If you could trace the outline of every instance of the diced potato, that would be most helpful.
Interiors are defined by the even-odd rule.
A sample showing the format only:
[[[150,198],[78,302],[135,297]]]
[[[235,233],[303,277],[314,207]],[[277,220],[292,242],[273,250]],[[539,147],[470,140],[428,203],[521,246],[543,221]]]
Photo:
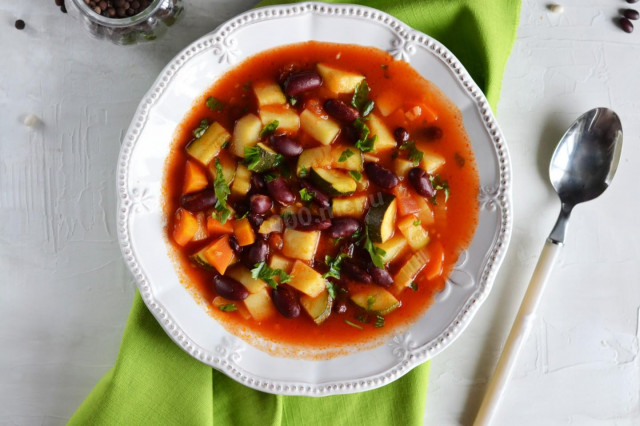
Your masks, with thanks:
[[[403,105],[403,100],[399,93],[392,91],[386,91],[381,94],[375,99],[375,104],[382,116],[387,117]]]
[[[277,215],[273,215],[264,221],[260,226],[258,232],[262,234],[269,234],[273,232],[280,233],[283,231],[284,227],[283,220],[281,216]]]
[[[189,143],[185,149],[187,154],[199,161],[204,165],[208,165],[220,152],[224,143],[230,140],[231,136],[228,131],[217,122],[213,122],[207,129],[201,137]]]
[[[239,164],[236,170],[236,174],[232,184],[230,188],[232,195],[240,197],[244,197],[249,192],[250,188],[250,183],[251,171],[249,171],[245,165]]]
[[[234,265],[228,269],[225,275],[230,277],[241,283],[251,293],[256,293],[264,289],[267,284],[263,280],[254,278],[251,275],[251,271],[246,267],[238,263]]]
[[[383,258],[384,264],[392,262],[399,256],[409,247],[406,239],[400,234],[396,234],[390,239],[383,243],[374,243],[374,245],[382,249],[386,252]]]
[[[312,167],[327,168],[331,166],[333,160],[332,153],[332,146],[322,146],[320,147],[306,149],[299,155],[297,166],[297,174],[299,176],[304,166],[308,174]]]
[[[245,158],[244,151],[245,148],[255,146],[259,140],[259,135],[263,126],[260,118],[253,114],[247,114],[238,120],[235,125],[229,151],[233,154],[241,158]]]
[[[344,71],[329,65],[317,63],[317,69],[323,80],[323,85],[325,86],[334,93],[338,94],[345,93],[353,93],[357,85],[366,78],[362,75],[351,72]]]
[[[352,196],[340,198],[335,197],[332,201],[332,214],[337,217],[349,217],[360,218],[364,216],[368,202],[366,195],[359,195],[355,196]]]
[[[328,145],[332,143],[340,132],[340,125],[332,119],[319,116],[307,109],[305,109],[300,115],[300,125],[303,130],[317,141],[324,145]]]
[[[286,105],[271,105],[269,106],[261,107],[259,113],[261,121],[264,127],[275,121],[278,121],[278,129],[290,132],[297,132],[300,127],[300,118],[295,110]]]
[[[338,145],[336,146],[332,146],[332,150],[331,155],[333,159],[330,167],[348,170],[352,170],[363,171],[363,162],[361,152],[360,150],[353,147],[353,146]],[[348,150],[352,154],[344,154]],[[345,161],[339,161],[342,157]]]
[[[262,80],[264,81],[253,82],[252,87],[255,95],[258,101],[258,105],[261,107],[267,105],[271,105],[278,104],[282,105],[286,103],[286,98],[279,85],[272,81],[268,80]]]
[[[297,260],[294,264],[291,273],[292,277],[288,284],[305,294],[311,297],[316,297],[325,290],[326,286],[325,280],[321,274],[303,262]]]
[[[432,174],[436,172],[441,166],[445,164],[446,161],[444,157],[438,154],[428,151],[423,151],[424,154],[421,162],[421,166],[427,173]]]
[[[281,269],[289,274],[293,266],[294,261],[286,257],[280,255],[275,253],[270,256],[269,266],[273,269]]]
[[[276,314],[276,310],[266,288],[263,289],[255,293],[249,295],[244,301],[245,306],[255,321],[262,321]]]
[[[417,217],[412,215],[408,215],[398,222],[397,226],[406,239],[408,243],[415,252],[425,247],[429,241],[429,236],[427,231],[425,230]]]
[[[236,312],[245,319],[250,319],[251,315],[250,314],[243,303],[239,301],[234,301],[224,298],[220,296],[216,296],[213,300],[212,304],[216,308],[222,310],[220,307],[233,305],[235,308],[235,310],[229,312]]]
[[[222,168],[223,175],[228,185],[233,181],[236,171],[237,161],[228,155],[219,155],[217,158]],[[209,164],[208,169],[212,180],[215,181],[217,173],[216,168],[215,161],[211,161]]]
[[[394,136],[384,123],[375,115],[371,113],[370,119],[367,123],[370,130],[372,136],[377,136],[377,140],[375,143],[374,150],[377,152],[395,148],[396,146],[396,142]]]
[[[289,228],[284,230],[283,239],[283,247],[282,251],[285,256],[295,259],[310,260],[314,257],[320,235],[319,231],[300,231]]]
[[[406,178],[409,172],[414,166],[413,162],[405,159],[397,158],[393,160],[393,170],[397,176]]]

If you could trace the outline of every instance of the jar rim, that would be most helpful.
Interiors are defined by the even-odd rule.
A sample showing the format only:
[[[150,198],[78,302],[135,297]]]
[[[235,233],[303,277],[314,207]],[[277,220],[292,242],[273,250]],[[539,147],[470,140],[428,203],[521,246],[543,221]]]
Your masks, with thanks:
[[[154,0],[141,12],[135,15],[122,18],[113,18],[105,17],[96,13],[88,7],[84,0],[72,0],[79,10],[89,19],[104,26],[121,28],[134,26],[150,17],[161,7],[163,3],[170,0]]]

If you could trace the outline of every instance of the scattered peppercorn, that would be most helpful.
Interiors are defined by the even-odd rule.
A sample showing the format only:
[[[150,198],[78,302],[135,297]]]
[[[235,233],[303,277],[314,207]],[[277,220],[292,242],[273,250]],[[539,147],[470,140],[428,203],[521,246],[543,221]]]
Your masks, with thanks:
[[[640,16],[639,12],[636,10],[632,9],[628,9],[624,11],[624,17],[630,20],[638,20]]]
[[[15,28],[19,30],[23,30],[24,29],[26,25],[24,21],[20,19],[19,19],[15,21]]]
[[[123,18],[133,16],[141,12],[149,6],[151,0],[84,0],[85,4],[95,13],[110,18]]]
[[[632,33],[634,30],[634,26],[631,21],[627,18],[623,17],[624,18],[620,18],[620,25],[623,30],[628,33]]]

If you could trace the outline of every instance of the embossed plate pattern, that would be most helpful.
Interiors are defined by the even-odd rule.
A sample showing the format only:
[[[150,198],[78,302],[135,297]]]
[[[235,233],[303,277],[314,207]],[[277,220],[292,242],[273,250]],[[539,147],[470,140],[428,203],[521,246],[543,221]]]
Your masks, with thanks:
[[[237,16],[184,49],[167,65],[140,104],[122,144],[117,171],[118,211],[118,236],[124,258],[133,274],[146,305],[171,338],[193,357],[218,369],[243,384],[264,391],[281,394],[319,396],[369,390],[391,382],[444,349],[461,333],[487,295],[507,247],[511,232],[510,165],[506,144],[483,94],[457,59],[438,42],[380,11],[366,7],[310,2],[256,9]],[[440,88],[462,111],[466,129],[471,139],[480,175],[481,189],[479,196],[480,213],[478,229],[468,250],[462,253],[453,272],[433,305],[406,333],[394,336],[378,347],[322,361],[276,357],[259,350],[229,333],[215,321],[180,283],[164,237],[161,183],[165,162],[176,127],[197,97],[201,95],[217,77],[245,58],[268,48],[308,40],[358,44],[387,50],[397,59],[406,61]]]

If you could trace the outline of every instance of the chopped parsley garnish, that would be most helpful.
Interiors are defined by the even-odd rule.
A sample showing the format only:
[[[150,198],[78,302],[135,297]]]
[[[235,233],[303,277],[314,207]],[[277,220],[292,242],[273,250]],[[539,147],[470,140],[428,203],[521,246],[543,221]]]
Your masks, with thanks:
[[[376,315],[376,320],[374,324],[375,327],[378,328],[384,327],[385,323],[385,321],[384,317],[380,315]]]
[[[351,326],[360,330],[364,330],[364,328],[363,327],[352,322],[348,320],[345,320],[345,323]]]
[[[348,255],[344,253],[341,253],[334,258],[329,256],[325,256],[325,262],[329,269],[327,273],[323,274],[323,278],[334,277],[332,278],[340,279],[341,265],[343,261]]]
[[[302,188],[299,192],[302,201],[306,202],[310,202],[312,201],[314,197],[314,193],[307,190],[307,188]]]
[[[231,211],[227,204],[227,198],[230,193],[230,189],[226,181],[223,173],[223,169],[217,157],[215,160],[215,165],[216,175],[214,181],[214,191],[217,198],[217,201],[215,205],[215,209],[217,212],[217,219],[223,224],[225,223],[231,213]]]
[[[230,144],[230,140],[228,140],[224,142],[221,147],[222,149],[226,149],[228,148]]]
[[[419,226],[421,225],[421,221],[419,219],[415,219],[417,220],[414,220],[413,225],[415,226]]]
[[[400,150],[408,150],[408,159],[413,162],[413,165],[416,166],[423,160],[424,153],[416,148],[414,141],[407,141],[400,146]]]
[[[296,97],[292,96],[288,97],[288,99],[289,105],[295,106],[297,104],[298,100]]]
[[[358,109],[361,113],[364,118],[373,110],[375,103],[369,99],[369,87],[365,79],[362,82],[357,84],[351,101],[351,105]]]
[[[357,131],[358,131],[359,137],[354,146],[359,149],[363,152],[369,152],[373,151],[375,143],[377,140],[377,135],[372,137],[369,136],[370,130],[365,122],[369,118],[365,117],[360,117],[355,120],[353,124]]]
[[[301,178],[305,178],[307,177],[309,172],[307,168],[304,166],[303,166],[300,171],[299,177],[300,176]]]
[[[386,70],[388,67],[388,65],[387,64],[383,64],[382,63],[381,68]]]
[[[357,241],[356,242],[360,240],[362,236],[362,228],[358,228],[352,235],[351,237],[353,241]]]
[[[208,119],[203,119],[197,128],[193,130],[193,135],[195,138],[199,138],[203,135],[210,125]]]
[[[266,182],[271,182],[278,178],[279,176],[278,174],[274,173],[263,173],[262,175]]]
[[[417,291],[418,290],[418,286],[417,282],[413,281],[410,283],[410,287],[413,291]]]
[[[454,155],[454,159],[456,163],[459,167],[463,167],[464,166],[466,161],[464,157],[458,153],[456,152]]]
[[[277,277],[280,279],[280,283],[286,283],[291,280],[292,276],[288,274],[284,271],[280,269],[273,269],[268,266],[265,262],[260,262],[251,270],[251,274],[252,278],[256,279],[260,279],[266,282],[269,286],[273,288],[277,288],[278,284],[272,277]]]
[[[209,96],[206,101],[206,105],[210,110],[219,112],[223,110],[225,106],[223,102],[212,96]]]
[[[356,181],[360,181],[360,180],[362,177],[362,173],[356,170],[352,170],[350,171],[349,172],[350,176]]]
[[[338,237],[340,238],[335,238],[333,241],[333,245],[335,246],[339,245],[341,241],[342,241],[344,237]]]
[[[233,304],[224,304],[226,305],[222,305],[218,306],[218,309],[225,312],[232,312],[237,310],[237,307]]]
[[[258,166],[262,161],[261,148],[257,146],[251,147],[244,147],[244,163],[249,170],[255,171]],[[276,167],[281,163],[284,158],[281,154],[277,154],[275,163],[272,166]]]
[[[384,268],[384,262],[383,258],[386,254],[386,251],[374,245],[370,239],[367,231],[364,243],[363,248],[369,252],[371,259],[375,266],[380,268]]]
[[[332,299],[335,299],[337,294],[337,287],[335,283],[328,281],[326,281],[326,285],[327,291],[329,295]]]
[[[346,150],[342,152],[338,160],[338,162],[344,162],[349,158],[355,154],[349,149],[346,149]]]
[[[277,120],[273,120],[262,129],[259,136],[262,138],[269,135],[273,134],[278,127],[279,125],[279,121]]]
[[[445,198],[445,202],[447,201],[450,195],[450,189],[448,181],[442,179],[440,175],[436,174],[437,175],[430,175],[429,177],[432,187],[437,191],[443,191]],[[435,196],[431,197],[431,201],[433,204],[437,204]]]
[[[371,311],[374,304],[375,304],[376,300],[377,299],[373,296],[369,296],[367,299],[367,311]]]

